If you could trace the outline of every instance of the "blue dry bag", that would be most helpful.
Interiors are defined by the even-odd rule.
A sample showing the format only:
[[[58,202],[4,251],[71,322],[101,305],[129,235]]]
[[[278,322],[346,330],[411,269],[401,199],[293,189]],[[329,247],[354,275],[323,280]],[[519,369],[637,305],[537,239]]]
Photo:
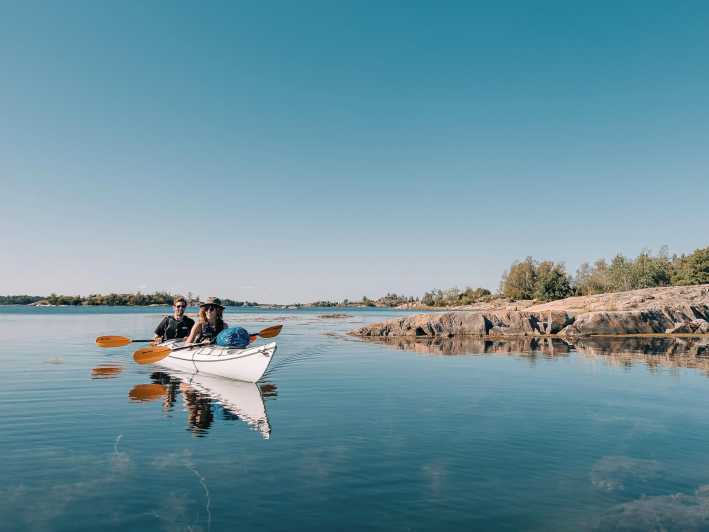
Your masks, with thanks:
[[[225,329],[218,334],[216,338],[216,345],[225,347],[244,348],[250,343],[250,337],[248,332],[242,327],[231,327],[226,329]]]

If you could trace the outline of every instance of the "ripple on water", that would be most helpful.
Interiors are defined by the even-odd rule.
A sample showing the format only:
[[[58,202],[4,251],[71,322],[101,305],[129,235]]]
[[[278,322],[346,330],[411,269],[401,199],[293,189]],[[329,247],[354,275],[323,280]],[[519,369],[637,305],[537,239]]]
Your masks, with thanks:
[[[267,381],[257,385],[162,371],[158,366],[135,366],[131,346],[104,351],[92,344],[95,336],[114,332],[138,338],[150,333],[157,315],[48,316],[0,324],[1,351],[7,383],[0,392],[0,419],[5,423],[0,448],[5,457],[0,503],[3,525],[15,529],[71,529],[77,523],[114,529],[229,529],[299,528],[495,530],[630,529],[659,523],[667,529],[701,529],[709,463],[704,447],[709,435],[704,399],[709,391],[701,342],[578,342],[572,345],[549,341],[461,343],[454,341],[367,343],[344,336],[354,321],[379,321],[383,314],[352,311],[357,319],[329,319],[283,313],[228,317],[253,329],[285,321]],[[21,339],[32,333],[28,346]]]

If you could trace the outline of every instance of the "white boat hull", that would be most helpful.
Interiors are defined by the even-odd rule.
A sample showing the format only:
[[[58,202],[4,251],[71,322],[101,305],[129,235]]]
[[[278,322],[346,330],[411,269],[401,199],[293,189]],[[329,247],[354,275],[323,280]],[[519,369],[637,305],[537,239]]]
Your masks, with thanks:
[[[222,407],[238,417],[249,426],[260,433],[264,439],[269,439],[271,430],[263,398],[260,389],[256,384],[225,379],[209,375],[197,375],[182,377],[190,386],[198,391],[207,395],[219,403]]]
[[[261,379],[268,368],[276,351],[276,342],[242,349],[231,348],[209,345],[175,351],[157,363],[157,364],[167,368],[190,373],[201,373],[254,383]],[[174,349],[184,344],[180,342],[169,341],[162,344]]]

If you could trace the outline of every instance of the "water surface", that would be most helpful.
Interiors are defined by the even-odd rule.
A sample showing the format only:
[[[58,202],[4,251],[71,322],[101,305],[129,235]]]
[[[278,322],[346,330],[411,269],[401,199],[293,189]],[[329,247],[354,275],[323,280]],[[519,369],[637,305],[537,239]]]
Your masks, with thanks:
[[[0,309],[0,355],[6,379],[0,394],[3,463],[0,514],[7,530],[301,530],[324,529],[427,530],[704,530],[709,528],[709,415],[706,340],[560,344],[548,340],[454,345],[403,341],[396,344],[361,342],[343,333],[397,313],[348,309],[345,316],[320,318],[333,312],[241,309],[226,319],[252,330],[283,322],[277,355],[263,383],[249,385],[196,375],[172,374],[156,366],[136,366],[129,357],[136,346],[105,350],[93,345],[97,334],[120,334],[136,338],[148,337],[165,309]]]

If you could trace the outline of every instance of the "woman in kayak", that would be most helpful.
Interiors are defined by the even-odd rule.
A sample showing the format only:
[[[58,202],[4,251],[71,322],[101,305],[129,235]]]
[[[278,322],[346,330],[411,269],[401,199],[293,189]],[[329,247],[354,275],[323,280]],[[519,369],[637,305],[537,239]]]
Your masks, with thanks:
[[[185,343],[213,343],[220,332],[228,327],[222,318],[224,308],[218,298],[211,297],[205,302],[200,304],[199,319],[194,325]]]

